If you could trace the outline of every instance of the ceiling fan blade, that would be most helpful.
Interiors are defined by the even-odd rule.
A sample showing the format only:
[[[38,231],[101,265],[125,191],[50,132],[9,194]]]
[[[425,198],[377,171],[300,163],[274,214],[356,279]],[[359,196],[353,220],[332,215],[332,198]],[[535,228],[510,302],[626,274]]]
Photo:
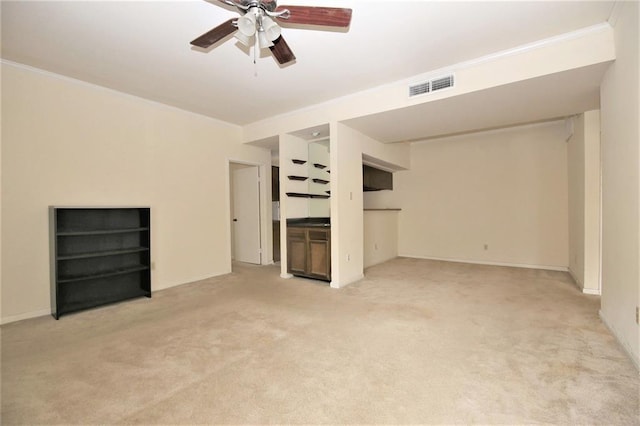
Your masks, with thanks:
[[[238,29],[234,23],[237,19],[231,19],[216,27],[204,34],[190,42],[190,44],[203,48],[207,48],[214,44],[228,35],[236,31]]]
[[[271,52],[278,62],[280,64],[285,64],[293,61],[297,58],[295,56],[281,35],[279,38],[273,41],[273,46],[270,47]]]
[[[275,12],[283,12],[286,8],[290,12],[288,17],[278,17],[279,20],[286,23],[338,27],[349,27],[353,10],[346,8],[316,7],[304,6],[278,6]]]

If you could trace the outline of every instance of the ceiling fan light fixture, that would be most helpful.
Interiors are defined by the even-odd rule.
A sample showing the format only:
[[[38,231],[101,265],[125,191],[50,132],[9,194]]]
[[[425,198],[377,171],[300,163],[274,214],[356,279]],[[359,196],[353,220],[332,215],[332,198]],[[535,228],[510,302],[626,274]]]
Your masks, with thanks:
[[[348,8],[301,6],[277,6],[277,0],[217,0],[226,5],[235,7],[240,15],[237,19],[230,19],[191,41],[191,45],[196,46],[202,49],[207,49],[222,41],[227,37],[233,35],[239,42],[248,47],[254,46],[254,64],[257,59],[257,53],[260,49],[268,47],[279,65],[285,65],[297,60],[288,44],[282,36],[279,22],[305,26],[309,25],[336,28],[348,28],[351,21],[352,10]],[[205,0],[210,3],[217,3],[213,0]]]
[[[250,36],[247,36],[239,31],[236,31],[235,35],[234,33],[234,38],[236,38],[239,42],[248,47],[251,47],[253,44]]]
[[[261,21],[262,28],[267,38],[271,41],[276,40],[281,34],[281,28],[270,18],[268,16],[264,16]]]
[[[257,34],[259,46],[262,49],[270,47],[274,45],[272,41],[268,38],[265,32],[266,31],[259,31]]]
[[[238,23],[237,24],[239,32],[246,36],[246,37],[250,37],[254,35],[256,31],[256,22],[257,18],[255,12],[251,10],[238,19]]]

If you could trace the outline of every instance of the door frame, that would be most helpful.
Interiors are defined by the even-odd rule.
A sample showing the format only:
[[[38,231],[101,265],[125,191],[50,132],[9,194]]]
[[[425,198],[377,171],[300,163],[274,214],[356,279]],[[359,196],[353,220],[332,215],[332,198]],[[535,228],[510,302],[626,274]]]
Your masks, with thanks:
[[[268,259],[271,257],[271,249],[269,244],[272,244],[271,239],[267,232],[267,222],[271,220],[271,215],[270,202],[268,210],[266,207],[268,195],[266,181],[269,176],[265,166],[261,163],[247,161],[228,157],[226,160],[226,204],[227,202],[226,216],[227,223],[226,230],[226,236],[228,243],[229,272],[232,270],[232,229],[232,220],[231,213],[232,209],[231,200],[232,189],[230,176],[232,163],[248,166],[258,167],[259,185],[259,209],[260,235],[259,235],[261,251],[261,265],[265,265],[269,263]]]

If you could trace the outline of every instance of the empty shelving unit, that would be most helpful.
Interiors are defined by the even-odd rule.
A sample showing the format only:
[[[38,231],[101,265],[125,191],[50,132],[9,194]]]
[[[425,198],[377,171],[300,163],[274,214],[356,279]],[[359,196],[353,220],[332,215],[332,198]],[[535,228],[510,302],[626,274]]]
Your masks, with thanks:
[[[50,210],[51,256],[51,303],[52,315],[57,319],[64,314],[142,296],[151,297],[150,209],[146,207],[61,207],[51,206]]]

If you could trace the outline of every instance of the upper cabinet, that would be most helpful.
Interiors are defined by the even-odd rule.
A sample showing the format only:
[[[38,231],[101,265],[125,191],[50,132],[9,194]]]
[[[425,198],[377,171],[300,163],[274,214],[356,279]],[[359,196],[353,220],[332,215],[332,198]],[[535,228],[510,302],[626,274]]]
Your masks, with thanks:
[[[393,174],[390,172],[375,168],[367,165],[363,165],[363,190],[366,191],[393,190]]]

